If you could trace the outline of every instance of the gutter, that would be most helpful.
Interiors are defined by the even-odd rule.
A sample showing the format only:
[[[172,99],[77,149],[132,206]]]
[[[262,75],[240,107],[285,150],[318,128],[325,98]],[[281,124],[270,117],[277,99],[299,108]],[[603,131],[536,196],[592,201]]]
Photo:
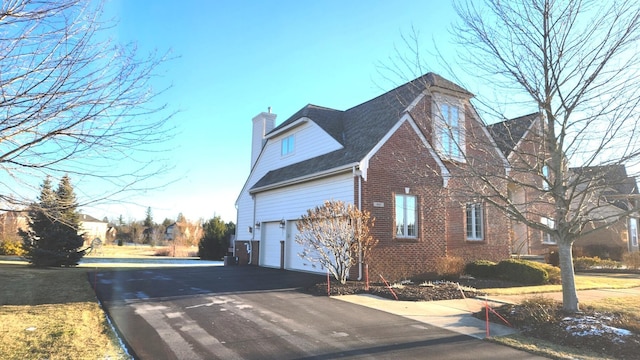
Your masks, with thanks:
[[[310,175],[303,176],[272,184],[264,186],[257,188],[250,189],[248,193],[253,194],[261,192],[275,189],[287,186],[305,182],[331,176],[337,174],[345,172],[354,168],[359,163],[351,163],[340,167],[320,172],[314,173]]]

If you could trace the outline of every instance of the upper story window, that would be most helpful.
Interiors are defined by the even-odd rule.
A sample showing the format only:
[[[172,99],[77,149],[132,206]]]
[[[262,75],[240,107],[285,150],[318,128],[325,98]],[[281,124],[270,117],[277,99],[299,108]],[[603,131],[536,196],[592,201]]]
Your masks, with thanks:
[[[435,132],[437,148],[442,156],[448,159],[460,161],[464,161],[463,150],[465,146],[464,121],[464,113],[458,103],[453,101],[441,101],[439,99],[434,107],[436,109],[435,120]]]
[[[416,224],[417,216],[416,196],[400,194],[395,195],[395,215],[396,237],[407,238],[413,238],[417,237],[417,228]]]
[[[543,165],[542,170],[542,189],[546,191],[550,189],[549,173],[549,169],[548,165]]]
[[[293,153],[295,146],[295,139],[293,134],[286,137],[281,140],[281,156],[285,156]]]
[[[483,208],[482,203],[475,203],[471,204],[466,204],[466,226],[467,240],[471,240],[478,241],[484,239],[484,219]]]

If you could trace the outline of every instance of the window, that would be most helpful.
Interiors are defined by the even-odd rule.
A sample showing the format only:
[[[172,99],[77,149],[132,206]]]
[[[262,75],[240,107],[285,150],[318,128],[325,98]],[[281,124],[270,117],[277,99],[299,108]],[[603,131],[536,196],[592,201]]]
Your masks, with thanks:
[[[543,231],[542,234],[542,242],[546,244],[556,244],[556,240],[553,238],[552,234]],[[555,229],[555,224],[554,220],[544,217],[541,218],[541,223],[546,226],[550,229]]]
[[[440,152],[446,157],[452,159],[461,160],[463,159],[461,149],[464,149],[464,133],[463,129],[464,119],[462,114],[458,106],[447,103],[444,103],[439,105],[440,114],[437,114],[439,119],[437,123],[437,129],[436,133],[438,137],[437,142]]]
[[[288,155],[293,153],[294,149],[294,135],[289,135],[281,140],[281,155],[283,156]]]
[[[543,176],[542,183],[542,187],[545,191],[550,189],[549,174],[549,169],[548,165],[544,165],[542,168],[542,178]]]
[[[638,226],[637,219],[635,218],[630,218],[629,221],[629,233],[630,241],[632,246],[637,247],[638,245]]]
[[[395,212],[396,234],[397,237],[406,237],[413,238],[417,237],[417,229],[416,222],[417,216],[416,197],[411,195],[401,195],[399,194],[395,196]]]
[[[475,203],[471,204],[467,204],[466,209],[466,222],[467,240],[483,240],[484,231],[483,218],[483,207],[481,203]]]

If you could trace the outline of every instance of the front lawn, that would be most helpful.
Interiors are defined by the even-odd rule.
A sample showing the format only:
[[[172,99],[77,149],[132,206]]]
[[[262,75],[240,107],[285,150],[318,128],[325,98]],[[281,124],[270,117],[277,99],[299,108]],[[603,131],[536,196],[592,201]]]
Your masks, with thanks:
[[[0,359],[131,359],[121,347],[102,310],[87,279],[87,269],[73,268],[36,269],[23,265],[12,265],[0,264],[0,346]]]

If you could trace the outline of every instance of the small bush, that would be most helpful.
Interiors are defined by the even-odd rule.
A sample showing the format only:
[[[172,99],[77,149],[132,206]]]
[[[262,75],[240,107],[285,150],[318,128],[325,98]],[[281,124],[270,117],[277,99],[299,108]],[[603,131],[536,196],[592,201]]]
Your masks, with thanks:
[[[9,255],[22,256],[26,253],[22,245],[22,242],[18,241],[4,240],[5,241],[0,241],[0,255]]]
[[[470,263],[466,264],[464,271],[465,274],[478,278],[496,278],[496,272],[495,268],[497,263],[491,261],[485,260],[477,260]]]
[[[549,264],[535,263],[547,272],[548,276],[548,283],[551,284],[561,284],[561,270],[559,267]]]
[[[459,257],[448,256],[436,259],[436,272],[439,278],[447,280],[454,280],[459,279],[463,272],[465,268],[465,264],[463,259]]]
[[[546,263],[557,267],[559,266],[559,255],[558,251],[549,251],[549,252],[545,257],[545,259]]]
[[[549,275],[545,269],[540,266],[542,264],[521,260],[510,259],[499,262],[496,266],[496,270],[500,278],[504,280],[518,282],[527,285],[540,285],[549,283]]]
[[[601,259],[599,266],[603,269],[618,269],[622,267],[622,263],[621,262],[609,259],[603,259],[602,261]]]
[[[598,257],[578,257],[573,260],[575,270],[586,270],[599,266],[601,259]]]
[[[627,253],[623,255],[623,263],[627,268],[632,270],[636,270],[640,269],[640,252],[634,252],[632,253]]]

